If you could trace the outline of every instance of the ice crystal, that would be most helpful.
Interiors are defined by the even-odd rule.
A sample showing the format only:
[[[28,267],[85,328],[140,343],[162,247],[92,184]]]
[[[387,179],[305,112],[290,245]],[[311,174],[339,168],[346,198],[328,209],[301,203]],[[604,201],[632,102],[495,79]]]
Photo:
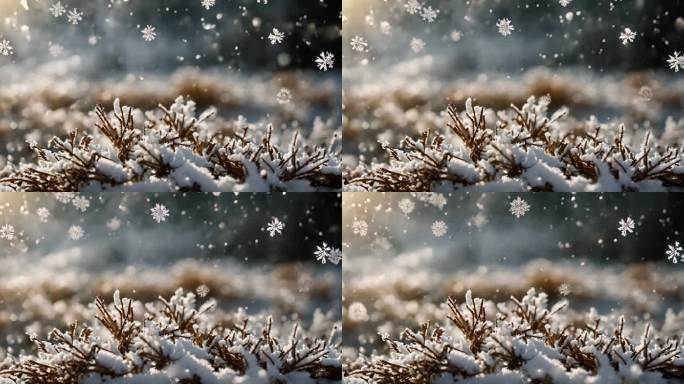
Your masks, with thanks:
[[[510,204],[510,212],[517,218],[519,218],[523,216],[530,210],[530,206],[529,205],[526,201],[519,197],[515,198]]]
[[[684,55],[680,55],[678,51],[675,51],[672,56],[670,54],[667,61],[669,65],[669,68],[675,72],[679,72],[680,69],[684,69]]]
[[[677,240],[674,244],[670,245],[668,245],[668,249],[666,251],[666,255],[668,260],[670,260],[673,264],[677,264],[680,258],[684,263],[684,257],[682,257],[682,251],[684,250],[680,245],[680,244]]]
[[[315,259],[319,261],[323,264],[326,264],[330,255],[332,251],[331,247],[327,245],[328,244],[324,242],[319,246],[317,246],[315,251],[314,252],[314,256],[317,258]]]
[[[567,296],[571,294],[572,292],[572,291],[570,287],[567,283],[562,283],[558,288],[558,293],[562,296]]]
[[[154,207],[150,209],[150,215],[152,216],[153,220],[157,222],[158,223],[164,222],[169,215],[170,211],[169,210],[165,205],[157,203]]]
[[[400,200],[398,204],[399,207],[402,212],[407,215],[411,213],[414,209],[415,208],[415,204],[412,200],[408,198],[403,198],[405,199]]]
[[[415,38],[411,38],[410,46],[413,52],[417,53],[421,52],[424,48],[426,44],[422,39],[413,37]]]
[[[350,44],[353,50],[360,52],[364,52],[366,51],[368,47],[368,43],[366,42],[364,38],[357,35],[351,40]]]
[[[282,43],[284,39],[285,35],[283,32],[279,31],[279,29],[277,28],[273,28],[271,32],[268,36],[268,40],[269,39],[271,44],[273,45]]]
[[[337,248],[332,248],[329,253],[328,256],[328,261],[335,265],[339,264],[339,262],[343,260],[343,255],[341,249]]]
[[[447,233],[448,227],[444,221],[436,221],[432,224],[431,229],[432,232],[435,237],[441,237],[445,235]]]
[[[58,2],[52,4],[49,9],[50,14],[54,15],[53,16],[53,17],[58,18],[65,14],[67,11],[64,5],[59,1],[56,1]]]
[[[408,0],[405,4],[404,6],[407,12],[412,15],[417,13],[421,9],[421,5],[418,0]]]
[[[275,217],[274,216],[270,222],[269,222],[267,226],[267,230],[269,233],[270,237],[275,237],[276,233],[278,235],[282,234],[285,224]]]
[[[511,20],[507,18],[502,18],[497,21],[496,25],[500,34],[503,36],[507,36],[511,35],[515,28],[512,24]]]
[[[357,219],[355,219],[352,224],[352,229],[353,233],[358,235],[364,238],[367,234],[368,229],[368,225],[366,221]]]
[[[203,285],[198,286],[195,291],[199,297],[206,297],[210,292],[210,288],[205,284],[201,284]]]
[[[438,9],[434,9],[430,6],[426,6],[428,7],[423,7],[421,10],[421,16],[423,20],[428,22],[429,23],[433,23],[436,19],[439,12],[439,10]]]
[[[90,203],[89,199],[84,196],[76,196],[71,200],[72,205],[82,212],[86,211],[90,205]]]
[[[208,10],[212,8],[216,3],[216,0],[201,0],[201,4],[204,8]]]
[[[15,235],[15,230],[12,224],[4,224],[0,229],[0,239],[4,239],[10,241],[14,239]]]
[[[73,8],[67,15],[67,21],[73,25],[77,25],[81,21],[82,21],[83,16],[83,12],[79,11],[77,8]]]
[[[154,41],[157,35],[155,31],[155,27],[151,26],[152,25],[147,25],[141,32],[144,40],[149,42],[149,41]]]
[[[74,240],[78,240],[83,237],[84,233],[85,233],[82,227],[78,225],[72,225],[68,230],[68,234],[71,239]]]
[[[622,219],[619,221],[619,225],[618,229],[623,237],[624,237],[629,233],[633,233],[635,227],[635,223],[633,219],[630,217],[625,218],[627,219]]]
[[[47,222],[50,215],[50,211],[45,207],[41,207],[37,209],[36,214],[41,222]]]
[[[319,70],[326,71],[333,69],[334,65],[334,55],[330,52],[325,51],[320,53],[317,57],[315,61],[317,65]]]
[[[636,32],[633,31],[629,28],[625,28],[621,33],[619,37],[623,45],[626,45],[633,42],[636,36]]]
[[[8,56],[13,54],[13,48],[9,40],[2,39],[1,41],[0,39],[0,54],[4,56]]]

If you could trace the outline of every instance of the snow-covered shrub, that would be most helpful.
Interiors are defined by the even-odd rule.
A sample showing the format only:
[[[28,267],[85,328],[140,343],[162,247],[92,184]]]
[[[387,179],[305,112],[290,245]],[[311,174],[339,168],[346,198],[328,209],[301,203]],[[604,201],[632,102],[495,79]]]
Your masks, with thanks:
[[[298,324],[282,325],[283,320],[251,317],[241,314],[241,320],[228,323],[212,321],[209,315],[217,302],[208,299],[200,305],[195,295],[179,289],[170,299],[159,298],[157,302],[145,303],[121,297],[117,290],[110,305],[100,298],[94,302],[96,320],[85,326],[74,323],[66,331],[54,329],[46,340],[41,340],[36,334],[31,336],[37,350],[35,354],[6,358],[0,365],[0,376],[16,382],[33,383],[199,383],[312,383],[337,382],[341,380],[341,366],[339,358],[340,339],[337,326],[329,330],[329,335],[322,337],[305,334]]]
[[[159,106],[156,111],[145,111],[121,105],[118,99],[114,101],[114,110],[109,113],[99,105],[95,111],[94,131],[81,133],[73,129],[66,138],[54,137],[45,149],[32,144],[37,157],[35,163],[9,164],[0,173],[0,183],[5,190],[26,191],[100,191],[104,190],[135,191],[290,191],[337,190],[341,188],[341,173],[339,164],[340,146],[337,134],[330,138],[327,145],[308,144],[308,139],[295,132],[288,143],[281,143],[282,136],[270,126],[267,131],[260,134],[252,133],[246,126],[237,132],[228,133],[212,121],[216,110],[210,109],[197,116],[194,102],[179,96],[170,107]]]
[[[447,320],[444,326],[423,323],[419,330],[406,329],[399,340],[392,340],[388,334],[380,334],[390,352],[386,355],[359,356],[356,360],[345,363],[345,374],[355,383],[430,383],[476,382],[497,383],[520,382],[551,383],[666,383],[670,379],[684,379],[684,348],[680,337],[664,338],[648,324],[643,330],[631,329],[623,316],[599,316],[593,309],[577,320],[564,315],[569,303],[564,300],[549,306],[548,296],[531,288],[521,300],[511,297],[510,301],[497,303],[473,297],[468,290],[463,304],[450,297],[444,308]]]
[[[566,109],[562,108],[549,115],[549,100],[544,98],[538,100],[532,95],[521,108],[512,105],[510,109],[497,111],[474,105],[471,99],[466,100],[465,111],[461,112],[450,106],[447,111],[448,118],[446,135],[432,134],[428,128],[419,138],[406,137],[397,148],[381,142],[389,157],[389,163],[359,164],[356,168],[347,170],[344,177],[348,190],[411,191],[434,191],[460,189],[523,191],[651,191],[680,190],[684,185],[684,154],[679,146],[666,144],[671,141],[666,137],[672,129],[666,129],[661,138],[656,137],[650,132],[643,134],[629,130],[623,125],[601,125],[594,119],[582,123],[569,118]]]

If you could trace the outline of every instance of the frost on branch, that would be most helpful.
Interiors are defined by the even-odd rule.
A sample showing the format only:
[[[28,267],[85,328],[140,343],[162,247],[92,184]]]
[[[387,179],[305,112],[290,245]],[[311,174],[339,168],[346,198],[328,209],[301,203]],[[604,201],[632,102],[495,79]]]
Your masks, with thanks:
[[[158,110],[146,112],[122,105],[116,99],[113,112],[108,113],[99,105],[95,111],[94,132],[80,133],[74,130],[66,138],[54,137],[45,149],[33,146],[37,159],[35,163],[11,165],[0,171],[0,183],[7,190],[30,191],[90,191],[113,190],[174,191],[286,191],[339,190],[341,186],[341,173],[339,164],[340,144],[336,135],[327,145],[312,145],[296,131],[286,144],[283,137],[270,126],[266,132],[256,133],[246,127],[228,133],[211,120],[217,111],[211,109],[196,117],[195,102],[178,97],[170,107],[159,106]]]
[[[286,335],[279,335],[281,327],[276,320],[243,316],[243,320],[228,324],[214,322],[209,315],[216,303],[211,299],[198,306],[195,295],[179,289],[170,299],[159,298],[157,302],[147,304],[121,297],[117,290],[112,304],[107,304],[99,297],[94,304],[96,322],[90,326],[80,326],[75,323],[65,331],[54,329],[47,340],[41,340],[36,336],[31,336],[37,350],[36,354],[11,357],[0,363],[0,376],[17,382],[62,384],[81,383],[217,383],[314,383],[337,382],[341,381],[341,368],[339,358],[339,333],[336,326],[326,338],[308,337],[296,323]]]
[[[663,338],[648,324],[642,332],[630,328],[624,318],[599,316],[593,310],[579,318],[572,318],[566,314],[567,300],[549,307],[547,295],[530,289],[522,299],[511,298],[508,302],[497,303],[473,297],[469,290],[464,304],[451,298],[446,302],[447,324],[442,327],[424,323],[417,331],[406,329],[399,340],[392,340],[386,335],[381,335],[389,350],[389,354],[360,357],[345,365],[345,371],[352,383],[430,383],[476,382],[595,383],[623,383],[630,382],[665,383],[669,379],[684,379],[684,349],[680,338]]]
[[[547,100],[530,97],[520,109],[513,105],[507,110],[497,111],[473,105],[472,100],[467,99],[465,111],[461,112],[452,107],[448,108],[448,129],[445,135],[433,134],[428,130],[418,138],[407,137],[395,148],[384,142],[383,147],[389,158],[389,163],[362,164],[345,172],[346,189],[352,190],[407,191],[427,191],[463,189],[566,192],[571,191],[649,191],[680,190],[684,185],[683,153],[678,145],[668,145],[675,121],[669,121],[661,139],[648,132],[642,134],[629,130],[623,125],[612,127],[598,124],[595,119],[580,123],[567,116],[567,110],[562,108],[549,116]]]

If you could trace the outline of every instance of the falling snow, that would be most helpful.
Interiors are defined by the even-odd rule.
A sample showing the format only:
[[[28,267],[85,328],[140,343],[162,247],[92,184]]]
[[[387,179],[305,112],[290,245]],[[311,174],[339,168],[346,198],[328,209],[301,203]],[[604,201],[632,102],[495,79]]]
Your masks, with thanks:
[[[154,207],[150,209],[150,214],[154,221],[158,222],[156,223],[161,223],[166,221],[170,214],[169,210],[165,205],[157,203]]]

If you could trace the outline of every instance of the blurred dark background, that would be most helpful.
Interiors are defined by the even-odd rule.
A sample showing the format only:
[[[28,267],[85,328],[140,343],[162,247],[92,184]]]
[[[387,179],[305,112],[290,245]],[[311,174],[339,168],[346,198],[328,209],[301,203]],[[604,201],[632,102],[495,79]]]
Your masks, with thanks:
[[[340,58],[341,40],[341,0],[307,0],[287,1],[219,0],[207,11],[198,0],[127,1],[121,0],[100,1],[78,0],[62,2],[69,10],[75,7],[84,13],[82,21],[77,25],[68,24],[65,15],[55,19],[49,12],[51,1],[39,2],[28,0],[29,10],[22,8],[17,1],[3,0],[2,12],[11,18],[0,35],[4,35],[13,42],[15,53],[12,58],[14,62],[40,63],[50,61],[49,44],[58,44],[64,47],[65,55],[79,54],[92,63],[88,74],[95,76],[129,71],[166,72],[180,66],[196,66],[201,68],[220,66],[248,73],[258,73],[282,69],[299,69],[316,71],[315,58],[321,51],[330,51]],[[287,34],[282,44],[271,45],[267,37],[274,27]],[[140,32],[148,24],[156,28],[157,38],[151,42],[144,42]],[[28,25],[28,30],[22,30],[21,25]]]
[[[438,254],[448,254],[452,269],[467,265],[496,264],[520,264],[535,258],[546,258],[550,260],[603,263],[651,261],[669,263],[665,255],[668,245],[678,241],[683,244],[684,216],[684,195],[657,193],[588,193],[568,194],[560,193],[518,194],[496,193],[456,193],[445,195],[447,203],[441,210],[434,206],[420,201],[411,194],[361,194],[344,198],[344,239],[351,244],[350,256],[387,252],[394,254],[430,247]],[[531,206],[525,217],[516,218],[509,212],[510,202],[519,196]],[[369,226],[368,233],[378,233],[373,236],[362,237],[353,234],[351,228],[354,218],[365,220]],[[618,230],[619,220],[632,217],[636,223],[635,231],[623,238]],[[430,225],[439,219],[448,225],[447,235],[438,238],[432,234]],[[415,210],[407,216],[397,207],[401,199],[409,199],[415,203]],[[377,237],[385,237],[393,248],[385,250],[378,246]]]
[[[260,193],[186,194],[164,193],[121,193],[77,194],[90,200],[90,206],[83,213],[71,203],[61,203],[51,193],[1,193],[0,197],[4,205],[0,215],[1,224],[10,223],[15,229],[15,240],[3,242],[2,255],[19,257],[22,252],[37,255],[47,254],[79,246],[86,253],[97,253],[99,259],[115,264],[134,265],[138,263],[172,264],[181,259],[188,258],[206,261],[232,259],[239,262],[260,264],[299,261],[318,264],[312,252],[323,242],[334,247],[341,248],[341,196],[335,193],[302,193],[278,194]],[[166,221],[158,224],[151,218],[150,209],[160,203],[171,212]],[[282,234],[271,238],[266,229],[273,216],[286,224]],[[80,225],[85,232],[85,236],[77,240],[70,239],[66,232],[71,225]],[[41,207],[49,208],[50,216],[46,223],[41,222],[35,212]],[[113,219],[119,220],[120,226],[113,229],[108,226]]]
[[[409,15],[401,2],[368,5],[364,2],[351,0],[344,8],[349,17],[345,42],[357,34],[369,39],[371,53],[357,56],[370,57],[372,62],[382,65],[404,58],[431,55],[447,59],[450,72],[444,76],[456,77],[462,71],[501,71],[514,74],[536,66],[555,68],[577,66],[591,71],[608,72],[649,69],[667,70],[666,59],[675,51],[684,52],[684,0],[678,0],[573,0],[565,8],[556,0],[533,2],[501,0],[483,0],[461,1],[439,0],[424,4],[440,11],[434,23],[425,22],[419,14]],[[504,37],[499,34],[495,23],[502,18],[510,19],[515,29],[510,36]],[[422,39],[426,42],[425,50],[417,55],[409,49],[409,41],[414,37]],[[626,27],[638,33],[633,43],[623,45],[618,37]],[[377,26],[384,19],[392,24],[392,34],[383,36]],[[376,27],[367,26],[366,15],[372,15]],[[454,40],[451,33],[461,32],[461,38]],[[348,63],[357,63],[353,57]]]

